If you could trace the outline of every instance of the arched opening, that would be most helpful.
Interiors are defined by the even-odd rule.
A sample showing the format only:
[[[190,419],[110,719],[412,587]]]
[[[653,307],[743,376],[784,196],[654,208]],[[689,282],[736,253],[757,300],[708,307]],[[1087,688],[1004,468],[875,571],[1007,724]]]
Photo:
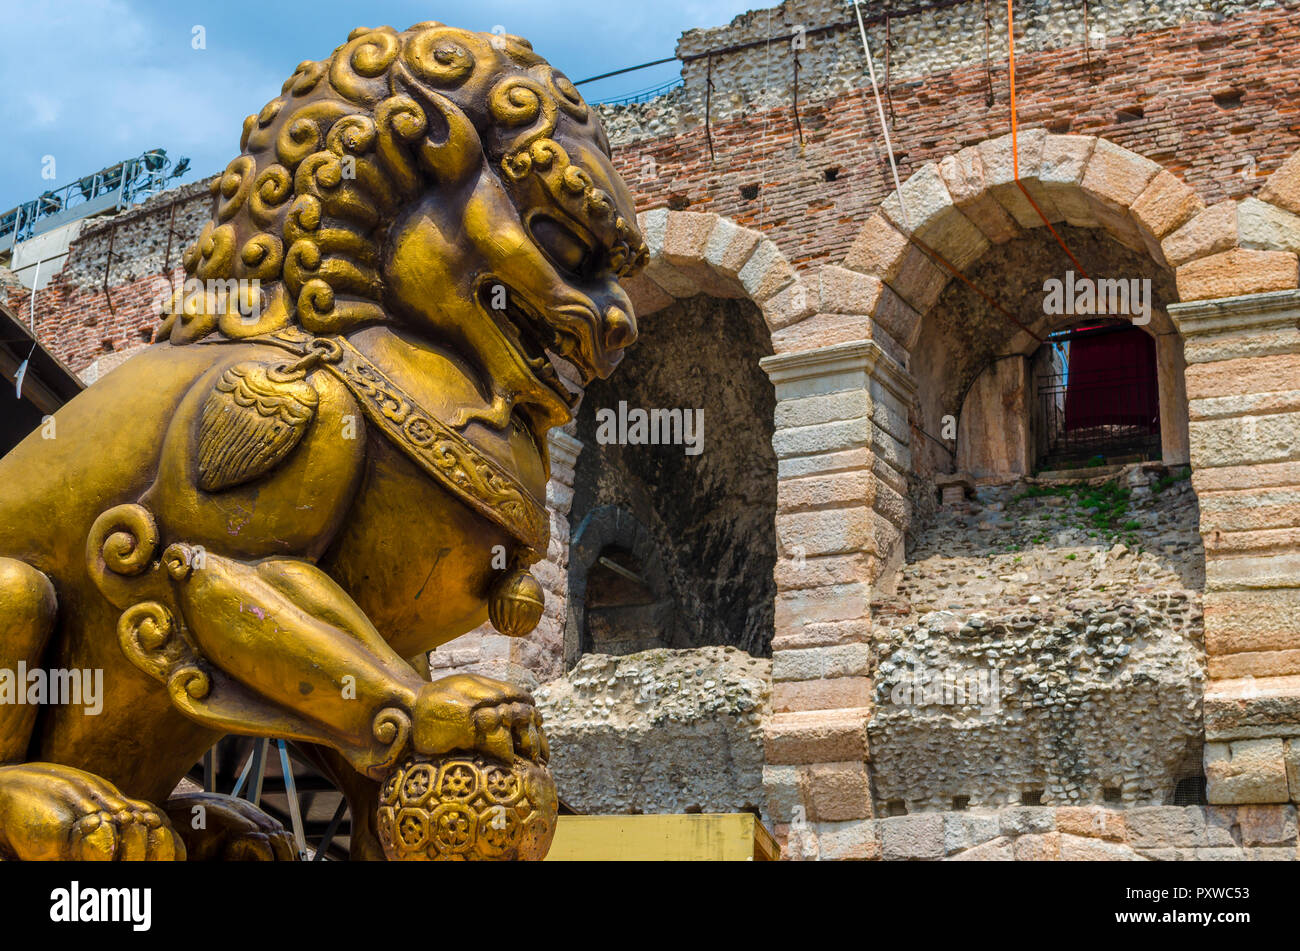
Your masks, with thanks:
[[[688,648],[731,645],[757,656],[769,655],[774,623],[776,463],[772,442],[775,396],[758,360],[772,352],[770,336],[759,309],[750,301],[695,295],[641,317],[641,336],[611,379],[590,384],[579,409],[576,434],[583,445],[575,470],[565,658],[570,666],[584,653],[629,653],[654,647]]]
[[[922,240],[959,264],[966,281],[954,279],[896,232],[865,236],[858,256],[893,292],[876,311],[877,324],[898,340],[917,389],[910,420],[913,516],[895,591],[872,616],[878,658],[869,731],[874,796],[881,811],[900,803],[909,811],[1020,804],[1147,804],[1195,800],[1204,778],[1194,765],[1205,734],[1200,709],[1206,660],[1200,615],[1205,570],[1197,501],[1188,481],[1188,416],[1182,339],[1166,310],[1179,299],[1173,270],[1159,253],[1160,234],[1145,234],[1141,217],[1128,211],[1158,172],[1150,162],[1100,143],[1058,136],[1049,143],[1058,155],[1079,154],[1071,183],[1045,158],[1028,183],[1070,254],[1042,224],[1013,181],[988,186],[1001,145],[985,142],[975,173],[960,181],[931,169],[903,190],[929,202]],[[1091,176],[1090,160],[1125,175]],[[1115,181],[1131,178],[1121,203]]]
[[[1044,471],[1071,469],[1104,462],[1162,461],[1169,467],[1188,462],[1188,430],[1182,342],[1165,309],[1178,298],[1171,273],[1145,255],[1120,245],[1103,232],[1060,224],[1055,226],[1090,277],[1087,285],[1045,229],[1028,232],[987,252],[967,275],[980,288],[997,288],[996,299],[1015,318],[1014,322],[957,280],[948,284],[924,319],[909,364],[918,382],[917,424],[914,428],[913,459],[919,475],[964,472],[977,484],[1006,481]],[[1052,312],[1056,281],[1072,302],[1081,300],[1082,288],[1124,283],[1126,291],[1117,313]],[[921,511],[934,508],[928,493],[918,501]]]

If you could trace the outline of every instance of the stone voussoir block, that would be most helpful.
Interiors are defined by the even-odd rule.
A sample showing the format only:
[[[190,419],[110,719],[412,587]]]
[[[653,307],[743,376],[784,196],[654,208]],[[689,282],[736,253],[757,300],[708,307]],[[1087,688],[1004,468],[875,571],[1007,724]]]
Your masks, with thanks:
[[[1237,211],[1237,203],[1232,200],[1225,200],[1203,210],[1165,237],[1161,243],[1161,249],[1168,264],[1173,267],[1178,267],[1191,261],[1226,251],[1237,246],[1239,241]]]
[[[893,281],[902,265],[903,257],[909,246],[909,239],[895,227],[883,213],[877,211],[864,223],[844,260],[844,267],[855,272],[872,275],[886,282]]]
[[[1161,170],[1132,204],[1130,211],[1139,228],[1157,242],[1184,224],[1205,208],[1204,203],[1193,189],[1167,170]]]
[[[706,242],[704,254],[704,261],[721,274],[737,279],[740,272],[759,245],[762,236],[758,232],[737,225],[728,219],[719,217]]]
[[[1290,156],[1282,165],[1269,176],[1259,196],[1264,201],[1294,213],[1300,214],[1300,150]]]
[[[737,275],[748,296],[759,306],[797,279],[794,270],[774,242],[763,238]]]
[[[663,258],[672,264],[699,264],[703,259],[708,240],[716,224],[717,216],[709,213],[682,211],[670,211],[665,222],[662,250]]]
[[[818,313],[818,299],[801,280],[796,280],[767,299],[761,306],[762,315],[769,329],[773,331],[773,349],[777,353],[803,349],[813,349],[827,344],[815,338],[807,339],[805,346],[791,345],[791,341],[800,337],[808,337],[811,331],[803,325]]]
[[[1157,163],[1103,139],[1098,138],[1080,185],[1091,200],[1101,207],[1118,212],[1127,211],[1161,170]]]
[[[1300,216],[1253,197],[1248,197],[1240,202],[1237,210],[1238,230],[1240,246],[1246,249],[1300,252]]]
[[[989,192],[983,173],[983,165],[978,147],[970,146],[944,158],[939,164],[939,171],[957,208],[994,244],[1006,243],[1019,235],[1021,230],[1014,220]]]
[[[808,279],[808,285],[817,289],[816,304],[818,312],[848,315],[871,315],[877,307],[883,287],[883,281],[877,277],[833,265],[828,265],[817,269]]]

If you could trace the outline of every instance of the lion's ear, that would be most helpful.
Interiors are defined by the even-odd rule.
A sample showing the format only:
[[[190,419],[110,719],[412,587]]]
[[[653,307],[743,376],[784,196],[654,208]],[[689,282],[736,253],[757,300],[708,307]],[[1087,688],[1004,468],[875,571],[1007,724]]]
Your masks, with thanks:
[[[205,402],[201,415],[198,446],[199,487],[206,491],[215,492],[252,481],[275,469],[298,444],[316,414],[320,395],[302,372],[264,363],[246,362],[228,368],[222,375]]]

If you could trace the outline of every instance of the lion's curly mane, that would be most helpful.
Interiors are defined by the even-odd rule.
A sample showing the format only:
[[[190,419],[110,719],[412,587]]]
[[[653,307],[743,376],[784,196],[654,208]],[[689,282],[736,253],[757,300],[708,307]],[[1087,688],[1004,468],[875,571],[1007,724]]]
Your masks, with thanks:
[[[355,29],[327,61],[301,63],[274,100],[244,122],[240,154],[213,183],[214,214],[183,258],[187,282],[239,282],[238,289],[214,298],[177,290],[156,338],[180,345],[214,334],[245,339],[295,324],[314,334],[336,334],[384,318],[379,260],[385,228],[396,211],[430,188],[460,180],[485,163],[509,182],[536,173],[569,212],[615,233],[614,265],[620,271],[638,266],[646,252],[635,226],[618,216],[613,202],[551,137],[560,121],[610,154],[603,128],[571,82],[537,55],[522,37],[477,33],[426,21],[399,33],[390,27]]]

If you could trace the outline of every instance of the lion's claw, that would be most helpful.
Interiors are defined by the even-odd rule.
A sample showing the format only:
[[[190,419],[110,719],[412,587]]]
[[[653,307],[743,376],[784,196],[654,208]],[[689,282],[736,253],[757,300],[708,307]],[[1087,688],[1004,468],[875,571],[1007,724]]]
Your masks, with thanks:
[[[517,755],[544,764],[549,758],[549,751],[541,727],[541,719],[528,692],[514,685],[473,674],[457,674],[424,686],[417,700],[414,733],[416,751],[428,756],[457,751],[477,750],[509,764]]]
[[[31,763],[0,768],[0,850],[9,858],[28,860],[132,861],[149,860],[185,860],[185,845],[161,812],[147,802],[127,798],[110,783],[90,773],[57,764]]]

